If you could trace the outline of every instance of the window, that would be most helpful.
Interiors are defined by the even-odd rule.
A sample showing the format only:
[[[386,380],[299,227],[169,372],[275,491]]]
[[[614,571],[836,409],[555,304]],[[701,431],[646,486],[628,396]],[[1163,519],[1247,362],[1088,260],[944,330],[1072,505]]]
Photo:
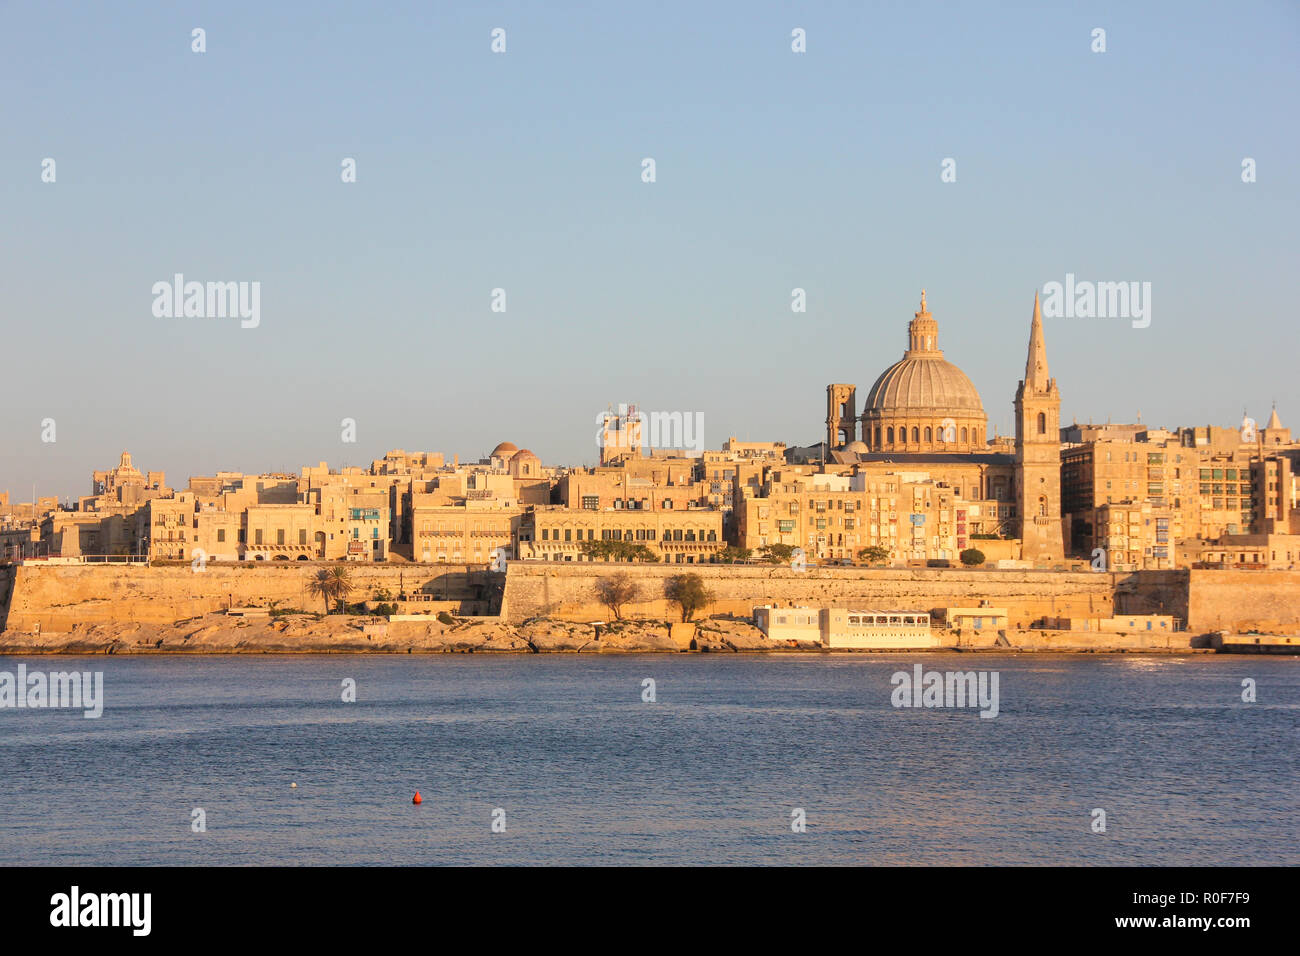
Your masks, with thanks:
[[[919,427],[913,426],[911,430],[911,441],[914,443],[919,443]]]
[[[933,438],[933,434],[931,426],[926,426],[924,434],[925,440],[927,443],[932,442]]]
[[[216,536],[217,542],[222,543],[226,541],[225,533],[225,529],[217,529]]]
[[[966,427],[962,427],[960,434],[960,439],[962,443],[966,443],[968,440],[968,430]]]
[[[1037,417],[1038,434],[1046,434],[1047,428],[1047,421],[1045,413],[1040,412]]]
[[[299,546],[305,546],[307,543],[307,533],[306,529],[299,529],[298,542]],[[376,534],[378,529],[376,528]]]
[[[599,497],[592,495],[583,495],[581,501],[581,507],[585,510],[598,510],[599,504]]]
[[[263,529],[255,529],[255,544],[260,545],[263,543]]]
[[[894,427],[889,427],[886,429],[887,441],[890,445],[894,443]]]

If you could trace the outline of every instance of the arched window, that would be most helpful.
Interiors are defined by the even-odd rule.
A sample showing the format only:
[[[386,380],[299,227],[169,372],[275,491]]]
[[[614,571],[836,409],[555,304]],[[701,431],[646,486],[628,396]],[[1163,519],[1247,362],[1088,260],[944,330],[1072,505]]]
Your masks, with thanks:
[[[894,442],[894,428],[891,426],[886,429],[887,441],[891,446]]]
[[[913,443],[919,443],[919,430],[917,426],[913,426],[911,430],[911,439]]]
[[[1039,501],[1039,516],[1043,517],[1047,517],[1048,512],[1047,509],[1047,498],[1044,496],[1040,496]]]
[[[933,441],[933,433],[931,427],[927,426],[925,429],[924,437],[926,442],[929,443]]]
[[[1047,429],[1047,422],[1045,413],[1040,412],[1037,417],[1038,427],[1038,434],[1045,434]]]
[[[874,447],[879,448],[881,441],[881,429],[877,426],[874,430]]]
[[[968,430],[965,426],[961,430],[960,439],[963,444],[968,443]]]

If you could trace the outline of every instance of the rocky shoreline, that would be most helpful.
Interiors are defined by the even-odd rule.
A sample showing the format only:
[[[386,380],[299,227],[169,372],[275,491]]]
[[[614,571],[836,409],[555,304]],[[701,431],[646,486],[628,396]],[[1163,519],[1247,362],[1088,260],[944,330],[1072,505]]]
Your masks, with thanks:
[[[594,625],[540,617],[515,625],[491,619],[433,618],[417,621],[390,621],[377,617],[305,614],[241,617],[218,613],[165,624],[129,622],[81,624],[66,632],[29,632],[10,629],[0,632],[0,654],[98,655],[237,654],[660,653],[691,651],[719,653],[829,653],[818,641],[772,641],[747,620],[707,619],[685,626],[647,619]],[[932,651],[1186,654],[1211,652],[1204,647],[1142,645],[1112,637],[1049,636],[1040,632],[1012,632],[1010,645],[994,643],[992,634],[982,643],[938,647]]]
[[[538,618],[520,625],[468,619],[387,622],[384,618],[299,614],[249,619],[213,614],[165,625],[128,622],[79,625],[69,632],[0,632],[0,654],[185,654],[460,653],[633,653],[696,650],[708,652],[819,650],[820,644],[769,641],[758,628],[745,622],[722,620],[701,621],[687,640],[674,639],[671,623],[658,621],[617,622],[598,626],[564,621]]]

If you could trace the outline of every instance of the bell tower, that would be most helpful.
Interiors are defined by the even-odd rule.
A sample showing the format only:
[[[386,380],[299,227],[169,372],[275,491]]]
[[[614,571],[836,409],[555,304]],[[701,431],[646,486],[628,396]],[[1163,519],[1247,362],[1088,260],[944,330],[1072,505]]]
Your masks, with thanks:
[[[1060,493],[1060,435],[1059,428],[1060,394],[1057,384],[1049,374],[1039,299],[1036,291],[1025,374],[1015,394],[1015,493],[1023,559],[1037,564],[1063,561],[1064,555]]]
[[[826,453],[841,448],[857,439],[856,387],[851,384],[832,384],[827,386]]]

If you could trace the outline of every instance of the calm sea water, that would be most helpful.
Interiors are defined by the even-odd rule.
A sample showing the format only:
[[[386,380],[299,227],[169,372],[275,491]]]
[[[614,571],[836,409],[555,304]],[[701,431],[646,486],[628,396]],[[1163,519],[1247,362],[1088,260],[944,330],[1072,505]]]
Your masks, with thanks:
[[[69,711],[0,709],[0,864],[474,864],[647,863],[994,864],[1300,864],[1300,755],[1300,660],[1279,658],[1106,656],[1065,657],[927,654],[741,657],[717,655],[182,658],[0,658],[0,670],[103,670],[107,707],[97,721]],[[928,669],[998,671],[1001,714],[982,720],[976,711],[894,709],[890,676],[919,662]],[[1258,703],[1241,702],[1242,679],[1257,681]],[[1091,832],[1092,808],[1106,810],[1107,833]],[[808,831],[791,832],[791,809],[804,808]],[[357,703],[341,702],[343,679],[356,680]],[[642,702],[642,680],[654,678],[657,703]],[[193,809],[205,810],[207,832],[191,831]],[[490,829],[495,808],[505,810],[505,833]]]

